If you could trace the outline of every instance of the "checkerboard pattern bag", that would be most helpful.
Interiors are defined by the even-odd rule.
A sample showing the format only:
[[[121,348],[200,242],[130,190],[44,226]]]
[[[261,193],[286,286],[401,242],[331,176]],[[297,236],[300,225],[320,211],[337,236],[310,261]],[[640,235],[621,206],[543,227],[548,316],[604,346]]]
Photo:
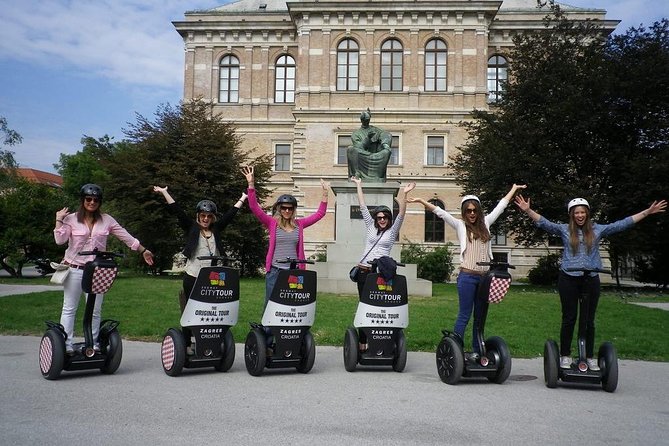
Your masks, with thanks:
[[[93,274],[92,285],[92,293],[99,294],[103,294],[107,292],[111,287],[113,283],[118,272],[118,268],[116,267],[112,268],[96,266]]]
[[[510,286],[511,278],[499,277],[492,277],[490,284],[488,300],[491,303],[500,303],[505,296]]]

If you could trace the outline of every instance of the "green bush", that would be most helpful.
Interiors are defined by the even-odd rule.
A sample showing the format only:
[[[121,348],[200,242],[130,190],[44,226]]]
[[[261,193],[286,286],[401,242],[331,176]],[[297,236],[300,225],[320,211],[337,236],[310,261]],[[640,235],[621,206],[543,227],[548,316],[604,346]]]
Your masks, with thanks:
[[[558,279],[560,264],[560,254],[549,254],[539,258],[535,267],[529,270],[528,277],[529,282],[534,285],[556,285]]]
[[[450,251],[451,243],[433,249],[429,249],[416,243],[407,240],[407,243],[403,245],[401,253],[402,262],[408,264],[417,264],[417,274],[419,278],[425,279],[437,283],[447,282],[453,272],[454,268],[452,260],[452,252]]]

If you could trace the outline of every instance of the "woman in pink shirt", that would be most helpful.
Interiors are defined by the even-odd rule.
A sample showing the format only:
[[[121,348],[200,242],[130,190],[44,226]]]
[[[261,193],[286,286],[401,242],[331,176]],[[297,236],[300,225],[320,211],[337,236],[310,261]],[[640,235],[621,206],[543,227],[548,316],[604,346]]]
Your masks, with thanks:
[[[303,230],[317,222],[325,216],[327,208],[329,184],[321,179],[321,184],[323,191],[322,200],[317,211],[313,214],[303,218],[295,218],[297,201],[294,196],[286,194],[280,196],[272,208],[272,215],[267,215],[258,204],[254,186],[254,166],[243,167],[242,172],[247,179],[249,208],[260,222],[267,227],[269,234],[269,245],[266,257],[266,287],[265,306],[268,301],[277,278],[279,269],[289,267],[289,265],[276,262],[289,257],[305,259]],[[304,269],[304,265],[300,263],[299,268]]]
[[[108,236],[113,235],[133,250],[139,251],[147,264],[153,265],[153,254],[131,235],[111,216],[100,212],[102,201],[102,190],[97,184],[85,184],[80,191],[80,207],[75,213],[70,213],[67,207],[56,212],[56,222],[54,232],[55,241],[59,245],[68,244],[62,263],[69,265],[70,270],[64,283],[64,300],[60,322],[63,326],[67,335],[66,344],[66,353],[73,353],[74,322],[79,302],[83,292],[81,284],[84,265],[89,261],[93,260],[95,256],[80,256],[78,252],[96,250],[105,251]],[[94,349],[99,350],[98,339],[101,309],[103,299],[103,295],[97,295],[92,322],[92,332],[94,340]]]

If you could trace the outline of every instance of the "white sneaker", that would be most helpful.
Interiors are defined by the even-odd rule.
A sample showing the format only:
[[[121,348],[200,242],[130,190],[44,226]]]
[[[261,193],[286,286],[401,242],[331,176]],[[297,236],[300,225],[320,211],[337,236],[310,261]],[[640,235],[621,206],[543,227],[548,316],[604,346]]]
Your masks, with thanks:
[[[560,359],[560,368],[564,369],[568,369],[571,368],[572,360],[572,358],[568,356],[561,356]]]
[[[593,371],[600,371],[600,366],[599,368],[597,359],[593,358],[587,358],[586,361],[589,369]]]
[[[67,345],[66,348],[66,354],[71,356],[72,355],[75,353],[72,345]]]

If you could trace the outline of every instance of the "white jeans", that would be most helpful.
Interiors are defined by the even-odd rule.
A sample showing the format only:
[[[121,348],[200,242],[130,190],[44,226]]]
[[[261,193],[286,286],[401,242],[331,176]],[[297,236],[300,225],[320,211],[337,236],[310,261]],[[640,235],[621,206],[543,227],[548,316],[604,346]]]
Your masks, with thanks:
[[[63,326],[67,335],[66,348],[71,348],[73,343],[74,331],[74,324],[78,306],[83,292],[81,286],[83,270],[70,268],[69,273],[64,283],[64,299],[60,322]],[[96,294],[97,297],[93,312],[92,323],[92,332],[94,343],[98,344],[98,339],[101,317],[101,310],[104,294]]]

